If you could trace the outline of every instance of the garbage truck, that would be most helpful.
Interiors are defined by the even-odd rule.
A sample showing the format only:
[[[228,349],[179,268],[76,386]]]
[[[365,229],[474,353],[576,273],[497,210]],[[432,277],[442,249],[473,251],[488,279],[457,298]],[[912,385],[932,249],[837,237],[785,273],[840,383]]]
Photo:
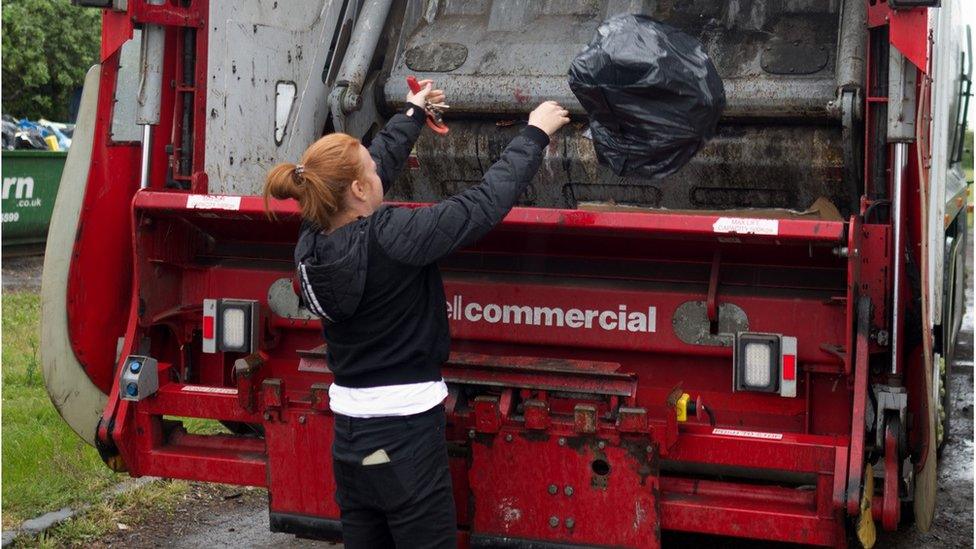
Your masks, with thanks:
[[[409,207],[437,201],[476,184],[538,101],[553,99],[570,109],[572,121],[548,146],[542,167],[518,205],[489,236],[441,261],[453,347],[444,369],[449,453],[461,547],[658,547],[666,531],[843,547],[912,520],[923,531],[933,522],[939,452],[949,435],[950,365],[962,319],[967,200],[960,162],[972,71],[970,36],[959,20],[960,1],[905,0],[758,0],[685,2],[630,0],[320,0],[296,2],[265,0],[74,0],[103,13],[100,60],[87,74],[73,144],[67,158],[47,243],[43,280],[42,360],[47,391],[66,422],[117,472],[267,488],[271,530],[330,541],[342,538],[331,463],[330,374],[319,320],[296,296],[292,255],[301,222],[296,203],[272,201],[270,218],[260,197],[267,169],[295,159],[323,133],[344,132],[368,142],[405,101],[408,76],[433,79],[447,94],[446,133],[424,131],[386,200]],[[661,179],[616,174],[598,162],[585,112],[568,87],[567,69],[603,20],[621,13],[643,14],[700,40],[723,81],[727,103],[713,138],[683,169]],[[187,418],[212,420],[225,426],[217,435]]]

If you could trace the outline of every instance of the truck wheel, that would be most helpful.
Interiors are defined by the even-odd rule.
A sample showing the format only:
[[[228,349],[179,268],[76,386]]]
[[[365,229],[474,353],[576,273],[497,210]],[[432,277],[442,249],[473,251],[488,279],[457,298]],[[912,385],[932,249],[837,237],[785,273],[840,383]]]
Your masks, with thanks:
[[[940,357],[939,363],[936,366],[938,370],[937,383],[938,394],[937,425],[936,429],[937,449],[937,455],[940,459],[950,437],[951,414],[950,385],[949,364],[951,364],[951,358],[947,357]]]
[[[946,289],[944,293],[942,343],[943,355],[941,363],[937,365],[939,369],[937,398],[939,406],[937,420],[937,455],[940,457],[951,436],[951,414],[952,410],[951,369],[954,360],[956,344],[953,337],[955,330],[955,320],[964,310],[965,269],[960,267],[960,259],[956,249],[964,249],[964,243],[955,243],[950,252],[950,270],[944,285]]]

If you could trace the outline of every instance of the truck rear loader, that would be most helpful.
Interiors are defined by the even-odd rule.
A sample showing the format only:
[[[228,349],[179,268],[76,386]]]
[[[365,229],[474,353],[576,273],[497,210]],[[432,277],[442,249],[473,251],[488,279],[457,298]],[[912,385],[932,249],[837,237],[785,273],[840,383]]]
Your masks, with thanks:
[[[431,78],[448,93],[447,134],[425,131],[388,199],[409,206],[437,201],[477,183],[537,102],[554,98],[572,112],[573,123],[552,139],[542,169],[520,203],[491,235],[441,262],[454,345],[443,375],[449,386],[447,431],[461,545],[475,547],[659,547],[663,530],[841,547],[912,518],[923,531],[931,525],[936,499],[937,454],[949,434],[950,365],[963,312],[966,188],[960,164],[971,73],[971,48],[957,20],[961,2],[893,0],[585,1],[326,0],[287,2],[267,0],[76,0],[104,10],[100,62],[89,71],[50,229],[43,278],[42,360],[49,395],[66,421],[115,471],[268,488],[271,530],[330,540],[342,537],[330,458],[332,426],[321,324],[295,295],[292,253],[300,223],[296,204],[272,201],[274,220],[265,215],[261,193],[266,171],[277,162],[294,161],[318,136],[338,130],[368,141],[404,101],[408,76]],[[603,20],[618,13],[644,13],[700,39],[723,79],[728,103],[714,138],[684,169],[661,180],[617,176],[596,161],[585,113],[568,88],[566,70]],[[227,427],[224,434],[195,433],[185,418],[215,419]]]

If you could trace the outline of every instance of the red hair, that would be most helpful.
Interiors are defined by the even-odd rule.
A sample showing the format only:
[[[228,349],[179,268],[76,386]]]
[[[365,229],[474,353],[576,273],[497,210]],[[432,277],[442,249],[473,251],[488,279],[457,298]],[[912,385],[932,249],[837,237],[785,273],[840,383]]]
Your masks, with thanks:
[[[323,229],[328,229],[331,219],[344,209],[346,191],[353,180],[359,179],[364,169],[359,151],[360,143],[356,138],[343,133],[333,133],[319,139],[306,149],[299,165],[288,163],[279,164],[270,170],[266,178],[264,190],[265,209],[270,213],[269,198],[297,200],[301,207],[302,217]]]

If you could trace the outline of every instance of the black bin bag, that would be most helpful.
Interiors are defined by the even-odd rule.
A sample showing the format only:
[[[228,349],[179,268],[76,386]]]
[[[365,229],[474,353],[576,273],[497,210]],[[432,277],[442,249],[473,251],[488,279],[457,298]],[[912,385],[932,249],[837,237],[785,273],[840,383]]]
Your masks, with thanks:
[[[642,15],[617,15],[603,22],[591,42],[574,60],[569,71],[569,85],[589,116],[591,132],[598,160],[618,175],[657,178],[673,174],[687,163],[713,134],[726,102],[723,84],[714,66],[698,40],[674,28]]]

